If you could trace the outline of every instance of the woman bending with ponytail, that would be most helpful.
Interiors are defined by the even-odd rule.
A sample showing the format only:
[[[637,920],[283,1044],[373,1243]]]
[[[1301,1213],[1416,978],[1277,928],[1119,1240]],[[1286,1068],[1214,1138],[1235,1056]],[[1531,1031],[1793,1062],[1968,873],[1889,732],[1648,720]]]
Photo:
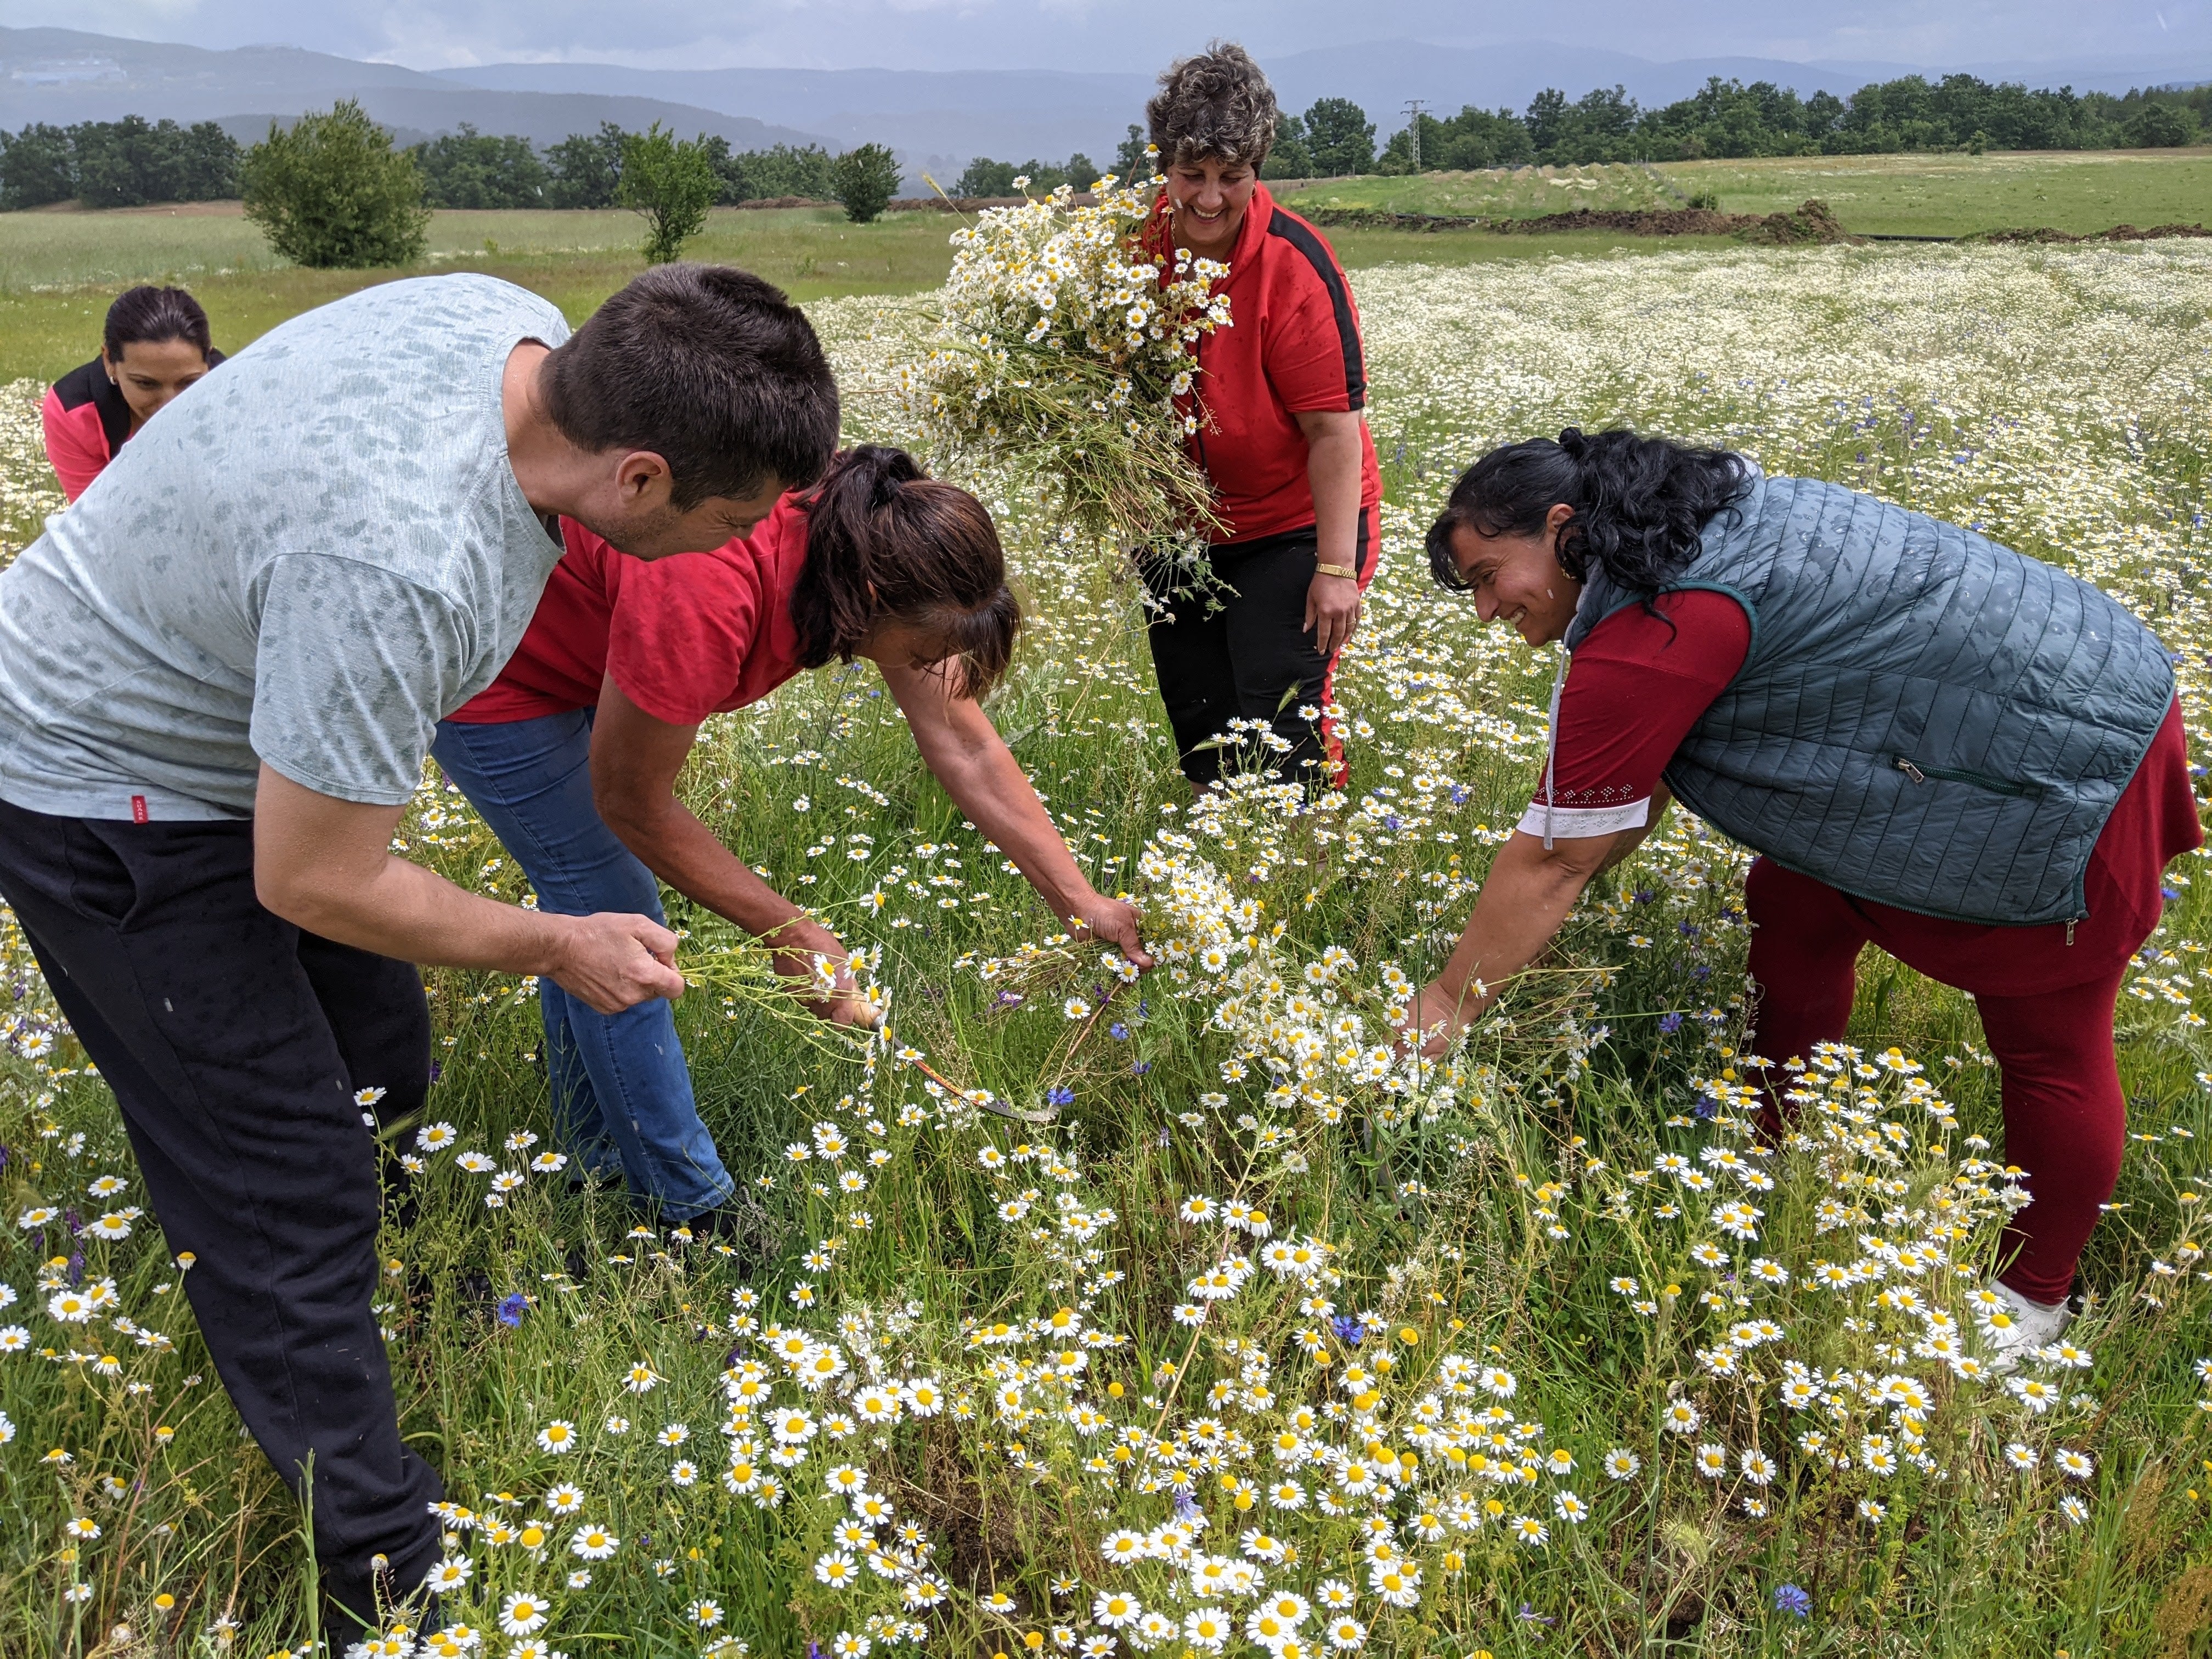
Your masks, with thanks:
[[[678,800],[673,787],[705,716],[750,705],[801,671],[862,656],[876,662],[932,770],[969,819],[1011,857],[1058,915],[1147,964],[1133,908],[1093,890],[977,700],[1007,669],[1020,617],[991,517],[966,491],[927,478],[903,452],[868,445],[841,455],[821,485],[785,496],[749,536],[712,551],[645,562],[626,558],[574,521],[562,520],[567,550],[520,644],[495,684],[441,725],[432,753],[522,866],[544,908],[561,913],[634,912],[660,919],[657,878],[768,943],[785,977],[811,979],[814,956],[843,957],[839,939],[763,881]],[[539,988],[558,1138],[588,1169],[622,1175],[669,1222],[685,1222],[725,1203],[733,1186],[698,1115],[668,1001],[601,1016],[545,981]],[[842,1024],[870,1020],[872,1012],[845,975],[817,1012]]]
[[[1870,941],[1923,974],[1973,994],[2002,1076],[2007,1161],[2026,1169],[2033,1200],[2009,1229],[1986,1334],[2001,1369],[2063,1329],[2079,1256],[2116,1180],[2125,1123],[2112,1042],[2115,1000],[2127,961],[2159,921],[2164,865],[2203,844],[2168,656],[2142,623],[2089,584],[1966,531],[1819,481],[1764,477],[1740,456],[1617,432],[1569,432],[1492,451],[1460,478],[1426,542],[1434,576],[1536,646],[1561,641],[1567,650],[1544,776],[1515,836],[1500,850],[1453,957],[1414,1005],[1419,1026],[1456,1030],[1545,948],[1592,876],[1632,851],[1674,798],[1759,854],[1746,879],[1757,1054],[1779,1063],[1845,1036],[1858,952]]]

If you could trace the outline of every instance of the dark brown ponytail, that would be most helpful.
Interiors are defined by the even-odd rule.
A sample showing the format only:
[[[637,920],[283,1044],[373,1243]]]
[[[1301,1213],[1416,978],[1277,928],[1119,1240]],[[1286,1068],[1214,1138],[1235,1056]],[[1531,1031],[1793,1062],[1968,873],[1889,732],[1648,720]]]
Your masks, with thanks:
[[[805,667],[819,667],[835,658],[848,662],[872,623],[895,620],[942,640],[948,655],[962,660],[965,695],[979,696],[1006,672],[1021,618],[1018,602],[1006,585],[1004,554],[990,515],[975,496],[955,486],[928,478],[907,453],[887,446],[863,445],[837,455],[823,481],[802,500],[809,516],[807,556],[789,605]]]

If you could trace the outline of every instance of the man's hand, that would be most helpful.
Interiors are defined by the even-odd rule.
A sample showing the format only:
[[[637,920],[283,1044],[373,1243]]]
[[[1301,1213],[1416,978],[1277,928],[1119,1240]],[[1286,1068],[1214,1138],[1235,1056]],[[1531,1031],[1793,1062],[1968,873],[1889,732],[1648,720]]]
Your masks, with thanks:
[[[1129,961],[1141,969],[1154,966],[1154,959],[1143,945],[1140,933],[1140,915],[1133,904],[1093,894],[1088,900],[1081,902],[1076,914],[1070,918],[1071,932],[1086,929],[1096,938],[1116,945]]]
[[[547,975],[600,1014],[611,1015],[656,997],[674,1000],[681,995],[686,983],[673,964],[678,936],[642,915],[601,913],[582,917],[550,917],[560,926]]]
[[[805,917],[796,917],[765,934],[777,974],[788,983],[805,986],[817,994],[807,1000],[807,1006],[817,1016],[836,1025],[876,1027],[880,1022],[880,1013],[860,990],[847,965],[850,953],[830,930]]]
[[[1352,637],[1361,614],[1362,595],[1356,580],[1316,574],[1309,588],[1303,625],[1305,630],[1314,634],[1316,651],[1324,659],[1329,658]]]
[[[266,909],[309,932],[341,944],[410,963],[549,976],[600,1012],[611,1014],[653,998],[681,994],[684,982],[672,964],[675,935],[643,916],[611,915],[578,917],[549,915],[471,894],[389,851],[403,808],[343,801],[307,788],[264,764],[258,781],[253,826],[256,895]]]

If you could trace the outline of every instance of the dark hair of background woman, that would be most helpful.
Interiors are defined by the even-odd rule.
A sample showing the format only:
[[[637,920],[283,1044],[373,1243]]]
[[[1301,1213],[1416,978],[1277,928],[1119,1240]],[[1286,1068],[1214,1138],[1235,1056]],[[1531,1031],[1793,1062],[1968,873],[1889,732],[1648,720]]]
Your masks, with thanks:
[[[180,339],[195,345],[204,357],[212,348],[210,325],[205,311],[191,294],[181,288],[141,285],[127,289],[114,301],[106,316],[103,342],[110,362],[119,362],[125,345],[136,343],[157,343]]]
[[[1702,530],[1715,515],[1741,501],[1751,489],[1751,469],[1739,454],[1616,429],[1589,435],[1570,427],[1557,440],[1534,439],[1499,447],[1481,457],[1459,478],[1425,541],[1431,573],[1438,585],[1458,592],[1468,588],[1452,556],[1451,538],[1462,526],[1488,535],[1533,536],[1541,532],[1553,506],[1565,503],[1574,511],[1558,537],[1557,558],[1568,576],[1583,581],[1593,561],[1624,592],[1650,598],[1698,556]]]
[[[927,477],[909,454],[894,447],[865,444],[837,456],[823,480],[804,499],[809,518],[807,556],[790,602],[805,667],[820,667],[835,657],[848,662],[872,623],[886,617],[937,636],[963,661],[964,694],[979,697],[1006,673],[1022,616],[1018,602],[1007,586],[1003,551],[991,516],[967,490]]]

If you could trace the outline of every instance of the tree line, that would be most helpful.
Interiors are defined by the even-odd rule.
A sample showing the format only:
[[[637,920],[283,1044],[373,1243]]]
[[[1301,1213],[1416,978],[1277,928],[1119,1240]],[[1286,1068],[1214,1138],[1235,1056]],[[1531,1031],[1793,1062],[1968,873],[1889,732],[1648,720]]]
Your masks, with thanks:
[[[1958,73],[1932,81],[1918,75],[1866,85],[1846,99],[1820,90],[1807,99],[1771,82],[1713,79],[1691,97],[1646,110],[1618,86],[1572,99],[1556,88],[1540,93],[1522,112],[1468,106],[1448,118],[1422,114],[1357,170],[1401,174],[1414,170],[1416,128],[1419,168],[1458,170],[1496,166],[1956,150],[2160,148],[2197,143],[2212,129],[2212,88],[2076,94],[2070,87],[2036,89]],[[1315,152],[1316,173],[1338,171]]]
[[[1263,177],[1285,179],[1522,165],[1950,150],[2179,147],[2212,136],[2212,88],[2133,90],[2123,95],[1993,83],[1961,73],[1931,81],[1917,75],[1867,85],[1847,98],[1715,77],[1692,96],[1647,110],[1618,85],[1573,98],[1548,88],[1520,112],[1466,106],[1449,118],[1423,114],[1377,149],[1375,125],[1352,100],[1321,98],[1301,114],[1283,113]],[[0,137],[0,209],[27,209],[73,198],[94,209],[239,197],[246,153],[216,123],[151,122],[136,116],[63,127],[39,122]],[[470,125],[398,152],[415,173],[421,207],[463,209],[601,208],[623,204],[623,176],[631,149],[645,137],[604,122],[596,133],[572,135],[541,150],[525,137],[485,135]],[[722,205],[793,196],[839,202],[872,218],[896,191],[898,168],[885,147],[867,144],[838,155],[817,144],[735,151],[724,137],[678,142],[688,193]],[[1010,195],[1018,176],[1041,194],[1064,182],[1088,189],[1102,171],[1079,151],[1065,163],[972,159],[950,193],[967,198]],[[1149,173],[1143,130],[1131,124],[1110,167],[1122,179]]]
[[[92,208],[131,207],[158,202],[184,202],[235,198],[240,193],[240,148],[219,125],[210,121],[183,126],[168,118],[152,123],[131,114],[116,122],[82,122],[68,127],[33,122],[13,135],[0,131],[0,208],[28,208],[74,198]]]
[[[0,210],[21,210],[76,198],[90,209],[240,198],[246,150],[214,121],[185,126],[131,115],[114,122],[86,122],[66,127],[36,122],[13,134],[0,130]],[[419,174],[421,205],[433,209],[602,208],[618,205],[626,154],[641,136],[605,122],[594,134],[574,134],[542,150],[524,137],[485,135],[471,125],[399,151]],[[735,151],[725,137],[703,135],[688,143],[712,176],[711,205],[795,196],[842,202],[838,155],[817,144]],[[890,170],[886,202],[900,182],[885,147],[863,145],[844,155],[859,157],[870,182]]]

